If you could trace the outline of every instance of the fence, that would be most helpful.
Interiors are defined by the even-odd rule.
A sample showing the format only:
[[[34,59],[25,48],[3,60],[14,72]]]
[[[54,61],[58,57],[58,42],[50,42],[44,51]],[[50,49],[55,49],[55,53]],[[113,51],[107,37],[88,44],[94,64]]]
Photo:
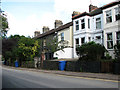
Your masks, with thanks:
[[[92,62],[84,61],[67,61],[65,68],[66,71],[82,72],[86,72],[99,73],[109,73],[120,74],[120,62],[116,62],[108,61],[107,62],[101,61],[90,61]],[[51,70],[59,70],[59,61],[45,61],[44,60],[42,69]],[[24,61],[23,63],[22,61],[21,67],[28,68],[35,68],[35,64],[34,61]],[[16,66],[15,65],[14,63],[6,62],[6,65],[12,66]]]

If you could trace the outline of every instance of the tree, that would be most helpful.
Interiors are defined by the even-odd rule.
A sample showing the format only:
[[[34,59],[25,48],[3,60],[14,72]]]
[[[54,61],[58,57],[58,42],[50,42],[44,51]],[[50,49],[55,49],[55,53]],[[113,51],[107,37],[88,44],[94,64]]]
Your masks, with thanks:
[[[86,43],[80,46],[77,46],[76,50],[80,60],[95,60],[93,61],[97,60],[100,60],[103,56],[106,51],[105,47],[99,44],[97,44],[94,42],[88,42],[90,43]]]
[[[63,40],[65,41],[58,41],[58,37],[57,36],[53,38],[49,38],[48,41],[50,41],[46,43],[46,47],[45,48],[46,52],[53,54],[52,55],[52,59],[53,57],[54,52],[61,50],[64,52],[64,50],[63,49],[67,47],[68,47],[68,41]]]
[[[18,51],[16,53],[18,54],[19,58],[19,59],[23,61],[24,60],[25,61],[29,60],[33,60],[34,57],[38,54],[38,50],[40,46],[39,43],[39,42],[40,41],[36,40],[29,38],[24,37],[26,38],[22,38],[18,41],[18,45],[17,49],[19,49],[15,51]]]
[[[2,41],[2,55],[5,60],[9,60],[8,59],[12,62],[10,63],[14,62],[17,56],[16,57],[16,52],[15,51],[18,46],[18,42],[20,38],[25,37],[23,36],[15,35],[13,36],[12,34],[11,36],[7,38],[3,38]]]
[[[3,38],[5,38],[8,31],[8,27],[9,29],[8,25],[8,21],[6,15],[2,13],[1,15],[0,13],[0,31],[1,35],[0,36]]]

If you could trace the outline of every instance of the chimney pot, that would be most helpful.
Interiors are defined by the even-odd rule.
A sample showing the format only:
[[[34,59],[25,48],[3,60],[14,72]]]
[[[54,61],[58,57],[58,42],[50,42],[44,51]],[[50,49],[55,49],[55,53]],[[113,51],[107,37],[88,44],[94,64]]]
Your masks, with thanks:
[[[43,26],[43,33],[47,32],[48,30],[49,32],[49,27],[47,26]]]
[[[89,12],[91,12],[99,7],[96,6],[93,6],[91,3],[89,6]]]
[[[57,28],[63,25],[63,22],[60,20],[55,20],[55,24],[54,22],[55,26],[55,28]]]
[[[72,17],[76,15],[79,15],[81,13],[77,11],[73,11]]]
[[[34,33],[34,37],[35,37],[39,35],[40,35],[40,31],[35,31]]]

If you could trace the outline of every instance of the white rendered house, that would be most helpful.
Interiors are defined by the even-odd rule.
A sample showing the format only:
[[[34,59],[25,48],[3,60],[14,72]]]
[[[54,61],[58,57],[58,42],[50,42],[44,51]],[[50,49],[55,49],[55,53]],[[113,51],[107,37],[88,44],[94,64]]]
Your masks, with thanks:
[[[102,21],[103,23],[103,17],[102,10],[99,8],[95,9],[95,10],[90,12],[90,13],[85,12],[75,16],[73,16],[72,20],[73,18],[73,32],[74,48],[74,58],[78,58],[78,57],[76,53],[76,47],[77,45],[81,45],[85,43],[87,43],[91,41],[93,41],[97,43],[103,44],[103,26]]]
[[[104,21],[103,19],[104,29],[103,27],[104,31],[104,45],[109,52],[109,53],[112,57],[112,58],[116,57],[114,55],[114,45],[120,43],[120,6],[119,5],[120,1],[116,1],[114,2],[113,2],[107,5],[102,7],[103,11],[103,17]]]

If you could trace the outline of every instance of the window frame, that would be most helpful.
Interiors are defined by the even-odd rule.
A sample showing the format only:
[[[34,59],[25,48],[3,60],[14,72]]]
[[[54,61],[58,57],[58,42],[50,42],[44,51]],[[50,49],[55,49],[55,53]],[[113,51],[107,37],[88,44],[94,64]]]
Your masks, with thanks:
[[[85,37],[82,37],[81,40],[81,45],[84,44],[85,43]],[[82,39],[84,39],[84,43],[82,41]]]
[[[101,17],[99,17],[97,18],[96,19],[96,29],[101,29]],[[99,25],[100,22],[100,27],[98,26],[97,25]]]
[[[111,33],[107,33],[107,50],[108,49],[113,49],[113,33],[111,31]],[[108,35],[110,35],[111,34],[111,39],[108,39]],[[109,44],[110,42],[112,46],[111,47],[111,48],[108,46]]]
[[[84,17],[82,20],[81,18],[81,29],[85,29],[85,19]],[[82,21],[83,19],[84,21],[84,22]],[[83,24],[84,26],[84,27],[82,26]]]
[[[76,22],[75,20],[75,26],[77,32],[79,29],[79,20],[77,20]]]
[[[117,32],[116,33],[116,43],[118,46],[118,41],[120,44],[120,31],[119,31]],[[117,34],[117,33],[119,33],[119,38]]]
[[[112,21],[112,10],[108,10],[107,12],[106,10],[106,23],[111,23]],[[110,21],[107,20],[111,19],[110,20]],[[108,17],[107,15],[108,13]]]
[[[79,38],[75,38],[75,43],[77,47],[79,44]],[[78,39],[78,44],[77,42]]]
[[[61,35],[61,41],[64,41],[64,32],[62,32]]]
[[[116,7],[115,10],[115,21],[116,21],[120,20],[120,7]]]
[[[90,19],[88,17],[88,29],[90,29]]]

